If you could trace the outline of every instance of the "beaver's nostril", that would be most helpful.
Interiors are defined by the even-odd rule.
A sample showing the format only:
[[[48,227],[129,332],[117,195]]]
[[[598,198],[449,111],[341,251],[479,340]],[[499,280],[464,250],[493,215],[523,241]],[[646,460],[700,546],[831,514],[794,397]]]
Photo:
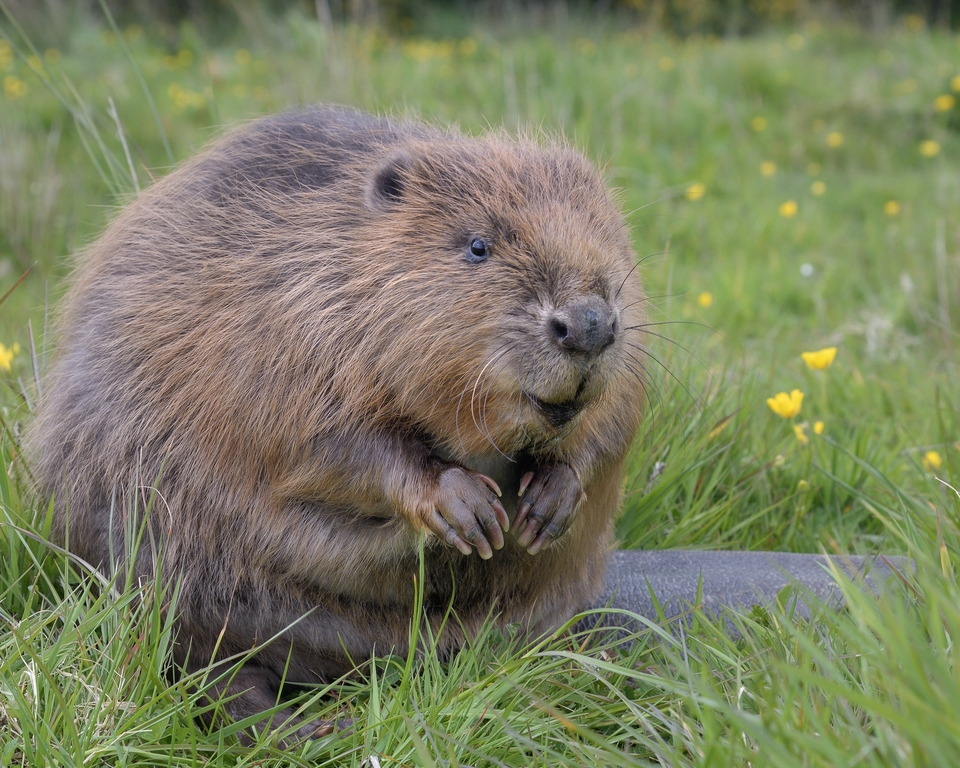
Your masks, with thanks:
[[[555,317],[550,320],[550,329],[560,346],[566,348],[570,348],[573,344],[572,336],[569,325],[561,319]]]

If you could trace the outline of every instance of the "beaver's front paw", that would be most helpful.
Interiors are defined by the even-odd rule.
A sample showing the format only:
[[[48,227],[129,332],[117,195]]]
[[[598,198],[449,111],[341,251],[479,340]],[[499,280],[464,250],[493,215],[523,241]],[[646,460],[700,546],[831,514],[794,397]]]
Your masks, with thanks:
[[[519,532],[518,543],[526,548],[529,554],[535,554],[562,535],[566,531],[573,519],[577,510],[586,497],[579,479],[574,471],[567,464],[557,463],[540,467],[534,472],[527,472],[521,480],[520,492],[521,500],[514,523]]]
[[[495,481],[485,475],[455,467],[449,467],[440,474],[435,497],[429,501],[422,515],[423,522],[438,538],[457,548],[465,555],[470,555],[475,547],[482,559],[489,559],[494,549],[500,550],[504,543],[503,532],[509,529],[509,517],[498,499],[500,490]]]

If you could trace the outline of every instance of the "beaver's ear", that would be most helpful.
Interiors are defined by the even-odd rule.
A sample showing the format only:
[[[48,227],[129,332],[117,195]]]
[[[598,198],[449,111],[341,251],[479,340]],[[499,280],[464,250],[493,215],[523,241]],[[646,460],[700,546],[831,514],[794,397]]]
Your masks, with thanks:
[[[413,166],[413,159],[406,151],[399,151],[388,160],[374,173],[368,195],[368,204],[375,210],[386,210],[392,208],[403,199],[406,185],[409,179]]]

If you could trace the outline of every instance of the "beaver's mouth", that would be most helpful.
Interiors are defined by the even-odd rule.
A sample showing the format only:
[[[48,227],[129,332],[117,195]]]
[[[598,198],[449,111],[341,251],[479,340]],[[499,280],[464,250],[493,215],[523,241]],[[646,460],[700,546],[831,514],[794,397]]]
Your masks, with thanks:
[[[551,403],[532,396],[530,398],[532,403],[545,418],[554,428],[559,429],[563,427],[573,419],[581,409],[582,405],[580,401],[576,397],[569,400],[557,403]]]
[[[550,424],[556,429],[560,429],[570,422],[585,406],[589,398],[585,396],[587,381],[585,377],[579,384],[577,389],[571,398],[560,402],[549,402],[530,394],[528,396],[531,402]]]

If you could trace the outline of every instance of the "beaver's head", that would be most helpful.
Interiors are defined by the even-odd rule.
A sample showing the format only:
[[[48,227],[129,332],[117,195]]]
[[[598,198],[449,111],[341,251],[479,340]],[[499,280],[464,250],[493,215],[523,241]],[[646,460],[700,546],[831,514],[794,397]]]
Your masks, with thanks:
[[[612,388],[642,387],[640,323],[642,296],[622,217],[593,167],[571,150],[488,139],[482,142],[452,139],[446,143],[412,144],[386,158],[369,180],[367,203],[372,213],[366,240],[377,244],[372,256],[379,276],[376,373],[422,427],[456,454],[496,449],[506,453],[554,441],[575,428],[583,412],[602,406]]]

